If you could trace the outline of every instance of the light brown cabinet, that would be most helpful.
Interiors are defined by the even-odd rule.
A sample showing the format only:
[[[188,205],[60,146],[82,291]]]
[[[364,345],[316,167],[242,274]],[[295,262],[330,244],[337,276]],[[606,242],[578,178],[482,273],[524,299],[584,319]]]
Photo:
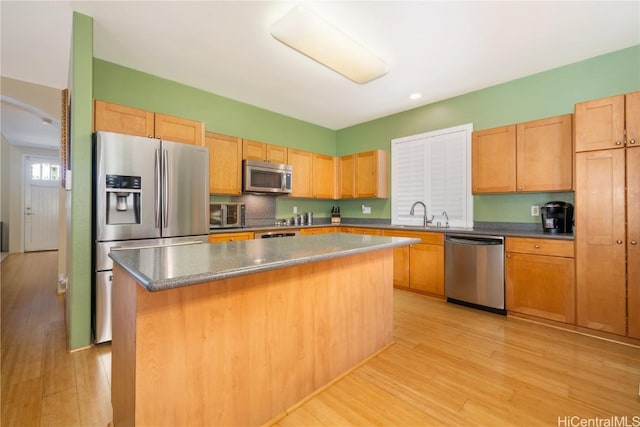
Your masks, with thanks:
[[[242,166],[241,162],[242,152],[242,142],[240,138],[209,132],[205,132],[205,146],[209,148],[209,186],[211,194],[242,195]]]
[[[573,160],[572,127],[573,114],[559,116],[517,124],[516,129],[516,191],[569,191],[573,189]]]
[[[341,157],[339,178],[340,184],[340,198],[388,198],[388,153],[383,150],[373,150]]]
[[[506,309],[510,311],[571,324],[575,324],[575,303],[574,242],[564,240],[506,237],[505,242],[506,257],[505,264],[505,289]]]
[[[624,148],[625,144],[629,146],[640,145],[640,91],[624,95],[619,95],[575,104],[576,148],[577,152],[616,148]]]
[[[313,228],[306,228],[300,229],[300,235],[312,235],[330,233],[334,233],[339,231],[339,227],[315,227]]]
[[[269,144],[253,140],[243,139],[242,142],[242,159],[252,160],[267,161],[280,164],[287,164],[287,148],[285,147]]]
[[[417,238],[422,242],[394,249],[394,286],[403,287],[440,297],[444,297],[444,233],[432,232],[419,232],[396,230],[382,230],[382,235],[389,236]]]
[[[640,238],[638,220],[640,175],[640,156],[638,152],[638,123],[640,119],[640,91],[629,94],[576,104],[576,169],[576,236],[577,324],[592,329],[640,338],[640,296],[638,270],[640,259],[638,244]]]
[[[301,198],[313,197],[313,176],[312,172],[313,158],[313,153],[289,148],[288,151],[288,162],[292,167],[292,190],[290,194],[291,197],[303,197]]]
[[[221,243],[237,241],[242,240],[250,240],[254,238],[254,232],[231,232],[229,233],[215,233],[209,235],[209,243]]]
[[[472,137],[472,188],[474,194],[546,191],[570,191],[573,187],[573,169],[572,114],[564,115],[501,127],[473,132]]]
[[[151,112],[94,99],[94,131],[105,131],[145,137],[165,139],[165,140],[196,145],[203,145],[204,137],[204,126],[202,122]]]
[[[341,232],[351,233],[352,234],[373,235],[381,235],[382,233],[380,229],[373,228],[357,227],[347,227],[345,228],[341,228]]]
[[[313,197],[320,199],[336,199],[336,157],[315,153],[313,155],[312,163]]]

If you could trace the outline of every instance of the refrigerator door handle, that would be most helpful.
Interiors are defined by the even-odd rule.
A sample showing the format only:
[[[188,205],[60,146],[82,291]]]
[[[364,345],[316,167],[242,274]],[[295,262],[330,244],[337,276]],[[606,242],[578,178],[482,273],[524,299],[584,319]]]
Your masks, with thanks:
[[[163,186],[163,214],[164,228],[167,228],[169,225],[169,211],[168,213],[169,188],[168,169],[169,171],[168,158],[168,150],[164,148],[163,153],[162,165],[163,171],[162,170]]]
[[[160,149],[156,149],[154,157],[154,208],[155,224],[155,228],[159,229],[161,226],[161,199],[160,195],[161,183],[160,156]]]

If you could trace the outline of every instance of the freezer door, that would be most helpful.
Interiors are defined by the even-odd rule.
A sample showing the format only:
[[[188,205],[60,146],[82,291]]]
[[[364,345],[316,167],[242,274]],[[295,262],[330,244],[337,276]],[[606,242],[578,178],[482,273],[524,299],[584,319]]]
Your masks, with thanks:
[[[96,132],[94,146],[95,153],[94,169],[94,201],[96,236],[97,241],[151,238],[160,237],[160,228],[156,226],[156,197],[159,192],[157,186],[159,181],[159,141],[154,139],[106,132]],[[139,178],[139,189],[134,193],[118,192],[116,188],[110,188],[107,183],[113,187],[114,179],[119,179],[123,182]],[[156,157],[158,162],[156,167]]]
[[[111,301],[113,274],[112,271],[96,272],[96,281],[94,299],[95,297],[94,328],[94,342],[99,343],[111,341],[112,337],[112,308]]]
[[[180,143],[162,141],[162,159],[163,165],[162,172],[162,237],[170,237],[187,236],[209,234],[209,148]]]

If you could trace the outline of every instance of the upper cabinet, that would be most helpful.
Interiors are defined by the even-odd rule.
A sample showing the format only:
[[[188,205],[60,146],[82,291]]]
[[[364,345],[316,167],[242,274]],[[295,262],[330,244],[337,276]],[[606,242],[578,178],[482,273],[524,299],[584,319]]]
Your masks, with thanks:
[[[209,185],[211,194],[241,195],[242,191],[242,140],[236,137],[218,134],[211,132],[205,132],[205,146],[209,148]]]
[[[280,164],[288,164],[287,148],[280,146],[268,144],[254,140],[242,139],[242,159],[250,160],[267,161]]]
[[[472,139],[472,186],[474,194],[546,191],[570,191],[573,187],[572,115],[568,114],[529,122],[473,132]]]
[[[312,163],[313,187],[313,197],[321,199],[334,199],[336,196],[336,159],[335,157],[322,154],[314,153]]]
[[[570,191],[573,187],[573,171],[572,114],[559,116],[517,124],[516,129],[516,159],[516,191]]]
[[[626,145],[631,146],[640,145],[640,91],[628,94],[614,96],[575,104],[576,146],[576,152],[615,148],[622,148]]]
[[[472,190],[473,194],[488,193],[511,192],[516,191],[516,125],[500,127],[473,132],[472,137]]]
[[[312,167],[313,161],[313,153],[289,148],[287,153],[288,157],[288,162],[292,167],[292,190],[290,194],[291,197],[313,197]]]
[[[199,145],[203,145],[204,137],[204,124],[200,122],[166,115],[106,102],[99,100],[94,100],[94,131],[105,131],[154,138],[160,138],[170,141]]]
[[[388,198],[388,155],[386,151],[380,150],[374,150],[340,157],[340,198]]]

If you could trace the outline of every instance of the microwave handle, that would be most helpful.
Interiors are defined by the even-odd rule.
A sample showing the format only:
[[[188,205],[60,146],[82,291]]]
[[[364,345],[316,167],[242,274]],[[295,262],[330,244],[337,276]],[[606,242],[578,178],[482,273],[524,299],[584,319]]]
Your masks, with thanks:
[[[286,190],[286,173],[282,173],[281,176],[281,190]]]

